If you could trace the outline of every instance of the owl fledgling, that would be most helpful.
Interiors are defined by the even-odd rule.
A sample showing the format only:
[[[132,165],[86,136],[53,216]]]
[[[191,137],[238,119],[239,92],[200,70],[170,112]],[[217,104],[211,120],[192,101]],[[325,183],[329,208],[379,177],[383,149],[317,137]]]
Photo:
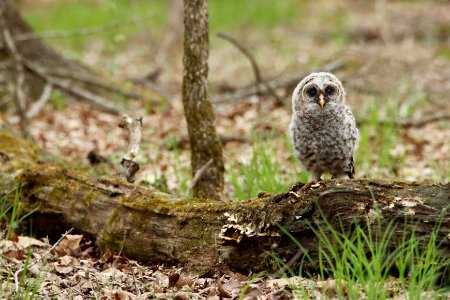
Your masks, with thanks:
[[[292,119],[289,127],[296,157],[310,174],[309,183],[321,181],[321,175],[325,173],[331,174],[335,178],[353,178],[355,173],[353,155],[357,147],[359,132],[356,126],[355,120],[350,109],[345,103],[345,91],[341,83],[332,73],[321,72],[308,75],[298,84],[293,93],[292,100]]]

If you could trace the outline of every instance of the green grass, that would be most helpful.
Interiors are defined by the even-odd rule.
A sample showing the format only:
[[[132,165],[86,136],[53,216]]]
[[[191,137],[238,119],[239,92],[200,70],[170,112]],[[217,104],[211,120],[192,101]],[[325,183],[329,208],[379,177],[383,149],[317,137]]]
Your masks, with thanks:
[[[7,193],[0,198],[0,231],[3,227],[5,223],[7,229],[5,237],[7,240],[11,235],[11,234],[17,230],[20,222],[21,222],[37,210],[37,208],[26,214],[21,217],[19,209],[20,207],[19,203],[20,197],[20,192],[21,188],[18,187],[8,193]],[[13,192],[14,194],[13,202],[8,201],[8,200]]]
[[[267,141],[261,142],[257,137],[252,146],[252,157],[246,162],[236,162],[229,168],[228,173],[231,183],[235,191],[235,197],[238,199],[246,199],[256,197],[259,192],[280,192],[285,191],[291,186],[299,181],[306,182],[308,173],[299,171],[300,167],[293,154],[293,148],[287,136],[283,137],[284,142],[283,149],[289,149],[290,153],[290,159],[287,164],[282,164],[276,160],[277,156],[276,150],[280,143],[270,143]]]
[[[34,299],[45,277],[41,273],[33,276],[29,271],[29,267],[33,265],[31,261],[32,255],[32,248],[30,247],[27,252],[27,254],[21,270],[17,275],[17,281],[15,278],[13,269],[10,268],[6,258],[0,255],[0,278],[0,298],[11,299]],[[19,187],[0,197],[0,240],[4,239],[6,240],[10,238],[13,232],[17,231],[19,224],[33,212],[20,216],[20,208],[19,203],[20,197],[20,187]],[[12,202],[10,200],[12,193],[14,196]],[[5,230],[6,234],[3,236]]]
[[[306,254],[299,272],[304,272],[304,263],[308,262],[318,266],[318,272],[319,280],[330,278],[335,280],[337,286],[335,291],[337,299],[359,299],[363,296],[367,299],[389,299],[400,293],[406,294],[408,299],[423,299],[423,292],[432,292],[432,299],[441,299],[446,293],[450,292],[450,286],[441,286],[438,282],[439,276],[447,276],[445,280],[450,283],[449,269],[450,264],[439,247],[438,232],[440,222],[426,239],[417,237],[415,233],[415,224],[409,224],[412,229],[412,233],[407,235],[406,224],[403,233],[403,238],[393,240],[394,233],[402,230],[392,224],[384,224],[382,218],[377,218],[376,224],[356,225],[352,230],[336,229],[323,217],[323,223],[318,226],[310,225],[319,242],[318,246],[319,256],[318,262],[313,262]],[[283,228],[281,229],[303,250],[302,245]],[[301,294],[308,295],[304,287],[295,287]],[[398,274],[395,279],[390,275],[394,268]],[[295,275],[294,271],[289,268],[290,276]],[[447,268],[447,273],[442,275],[443,268]],[[391,283],[391,289],[387,288],[387,283]],[[284,264],[278,260],[280,267]],[[395,248],[390,247],[395,244]]]
[[[392,177],[395,178],[395,165],[402,161],[392,158],[391,151],[398,141],[398,132],[397,125],[392,122],[387,122],[381,123],[379,115],[379,106],[375,100],[370,108],[369,106],[367,114],[369,118],[359,127],[360,135],[359,145],[355,157],[357,175],[360,167],[362,168],[362,173],[369,177],[379,177],[383,176],[387,173],[392,174]],[[397,120],[394,116],[395,112],[395,109],[391,107],[383,108],[388,120]],[[378,168],[373,168],[374,164]]]

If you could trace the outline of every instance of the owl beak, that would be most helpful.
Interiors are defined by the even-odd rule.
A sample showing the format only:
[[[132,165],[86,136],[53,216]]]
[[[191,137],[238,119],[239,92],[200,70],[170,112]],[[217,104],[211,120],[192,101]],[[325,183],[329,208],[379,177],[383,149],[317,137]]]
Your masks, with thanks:
[[[319,103],[322,109],[324,107],[325,103],[324,95],[322,94],[320,94],[319,97]]]

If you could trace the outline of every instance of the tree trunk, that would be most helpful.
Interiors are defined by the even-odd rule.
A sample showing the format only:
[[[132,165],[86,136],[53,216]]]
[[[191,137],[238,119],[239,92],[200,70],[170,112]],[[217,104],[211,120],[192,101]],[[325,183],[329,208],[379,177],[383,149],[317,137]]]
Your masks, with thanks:
[[[426,239],[438,222],[443,221],[438,233],[438,240],[446,250],[446,254],[450,259],[450,239],[449,184],[388,182],[371,180],[337,180],[327,181],[319,188],[300,193],[298,199],[293,193],[261,194],[259,198],[242,201],[223,201],[185,198],[171,195],[113,178],[94,178],[84,171],[76,170],[69,165],[53,162],[33,144],[5,130],[0,130],[0,192],[10,189],[18,184],[22,186],[20,207],[23,214],[37,208],[32,215],[32,228],[39,230],[45,235],[56,236],[71,227],[94,238],[102,249],[108,248],[147,263],[163,263],[183,265],[194,272],[203,273],[220,266],[244,272],[272,271],[276,266],[269,252],[274,253],[287,262],[299,252],[294,242],[281,232],[278,226],[282,226],[298,239],[313,261],[305,267],[312,269],[316,268],[318,241],[309,225],[320,226],[329,234],[328,229],[323,224],[323,216],[336,228],[343,227],[350,230],[355,223],[376,228],[378,215],[384,224],[395,223],[400,230],[394,230],[391,246],[402,239],[404,233],[411,234],[413,226],[417,237]]]
[[[200,198],[219,199],[224,183],[224,169],[222,155],[222,147],[215,129],[215,118],[211,103],[208,98],[207,88],[208,76],[208,57],[209,53],[208,22],[207,0],[184,0],[184,56],[183,61],[184,67],[182,95],[190,142],[192,174],[196,182],[193,187],[194,197]]]

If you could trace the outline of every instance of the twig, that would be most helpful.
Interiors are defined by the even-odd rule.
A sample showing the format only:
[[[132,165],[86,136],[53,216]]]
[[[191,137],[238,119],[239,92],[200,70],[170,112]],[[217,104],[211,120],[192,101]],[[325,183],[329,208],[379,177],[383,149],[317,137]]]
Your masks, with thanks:
[[[381,126],[385,125],[389,125],[396,126],[403,128],[408,128],[415,127],[413,128],[421,127],[428,124],[437,122],[441,121],[450,120],[450,113],[442,112],[444,113],[438,113],[434,115],[430,115],[430,116],[419,119],[411,120],[391,120],[393,121],[387,120],[380,120],[376,123]],[[368,119],[359,119],[358,121],[358,125],[372,123],[372,121]]]
[[[198,182],[205,172],[209,166],[213,163],[213,159],[209,159],[201,168],[197,170],[193,178],[191,183],[188,187],[186,191],[185,196],[188,196],[190,192],[193,188]]]
[[[39,99],[32,105],[27,113],[27,118],[31,118],[38,114],[41,109],[48,100],[50,98],[53,88],[52,84],[48,83],[45,86]]]
[[[228,103],[238,101],[249,97],[258,93],[254,85],[241,88],[230,94],[226,94],[218,96],[212,98],[212,103],[217,104]],[[309,72],[291,76],[282,80],[273,80],[265,81],[261,91],[263,95],[271,92],[265,86],[270,86],[273,90],[281,88],[288,89],[293,89],[305,76],[309,74]],[[342,68],[346,65],[342,60],[337,60],[317,69],[316,71],[333,72]]]
[[[41,261],[47,256],[48,256],[53,249],[71,232],[72,232],[74,228],[70,228],[69,230],[65,232],[57,242],[40,257],[34,262],[27,266],[25,266],[14,273],[15,287],[16,294],[18,292],[19,288],[18,274],[24,271],[25,267],[28,269],[35,265]]]
[[[142,137],[141,129],[143,125],[142,124],[142,117],[134,119],[125,114],[121,119],[119,125],[120,129],[121,128],[127,129],[129,133],[129,144],[127,153],[122,157],[121,164],[125,170],[124,174],[128,182],[134,182],[134,176],[139,169],[140,168],[139,164],[135,160],[135,158],[138,154]]]
[[[294,256],[285,264],[278,270],[270,276],[276,278],[277,278],[287,273],[285,272],[288,271],[292,272],[291,269],[291,268],[298,260],[302,255],[304,252],[300,250],[298,250]]]
[[[48,75],[54,77],[71,79],[71,80],[83,83],[89,85],[97,87],[106,91],[112,92],[127,97],[135,99],[140,99],[143,97],[136,93],[126,91],[120,88],[104,82],[95,78],[95,77],[67,71],[68,70],[56,69],[50,70]]]
[[[39,112],[48,100],[50,98],[51,94],[53,88],[51,84],[47,83],[43,90],[43,91],[39,99],[34,103],[33,103],[29,109],[26,114],[27,118],[30,119],[39,113]],[[9,118],[9,123],[11,124],[15,124],[19,122],[20,120],[17,116],[13,116]]]
[[[255,78],[256,82],[257,94],[259,98],[262,94],[260,88],[263,85],[267,90],[279,103],[283,104],[283,100],[277,95],[274,89],[263,80],[261,74],[260,69],[255,59],[248,49],[242,45],[235,39],[231,36],[222,32],[218,32],[217,36],[230,42],[248,58],[251,64]]]
[[[55,78],[48,74],[46,70],[42,68],[38,65],[28,60],[23,60],[26,67],[47,82],[52,85],[58,87],[63,90],[73,95],[81,98],[95,106],[107,112],[114,113],[118,113],[119,111],[110,101],[100,96],[83,89],[80,87],[72,84],[68,81],[60,80],[62,79]]]
[[[30,137],[29,129],[28,124],[28,119],[26,113],[26,103],[25,94],[23,88],[25,80],[25,76],[23,64],[23,59],[21,55],[15,45],[10,32],[7,27],[4,18],[4,13],[1,9],[0,14],[0,21],[2,25],[3,29],[3,36],[7,47],[12,56],[15,63],[16,73],[16,83],[15,90],[16,94],[15,101],[20,124],[21,130],[25,137]]]
[[[189,139],[187,135],[185,135],[178,137],[169,143],[163,141],[160,145],[161,148],[185,148],[188,143],[189,143]],[[232,136],[219,134],[219,138],[222,144],[223,145],[224,145],[230,142],[244,143],[248,143],[252,140],[248,137],[242,136]]]
[[[103,25],[95,27],[91,27],[81,28],[71,31],[62,31],[46,32],[42,32],[38,34],[32,33],[27,33],[16,36],[14,40],[17,42],[40,39],[60,38],[78,36],[84,36],[91,35],[108,31],[125,26],[133,25],[153,18],[155,16],[137,16],[125,21],[118,21]]]
[[[414,120],[404,121],[399,124],[397,124],[401,127],[407,128],[412,127],[421,127],[428,124],[445,120],[450,120],[450,113],[447,113],[443,112],[445,113],[440,113],[426,117],[419,119]]]

